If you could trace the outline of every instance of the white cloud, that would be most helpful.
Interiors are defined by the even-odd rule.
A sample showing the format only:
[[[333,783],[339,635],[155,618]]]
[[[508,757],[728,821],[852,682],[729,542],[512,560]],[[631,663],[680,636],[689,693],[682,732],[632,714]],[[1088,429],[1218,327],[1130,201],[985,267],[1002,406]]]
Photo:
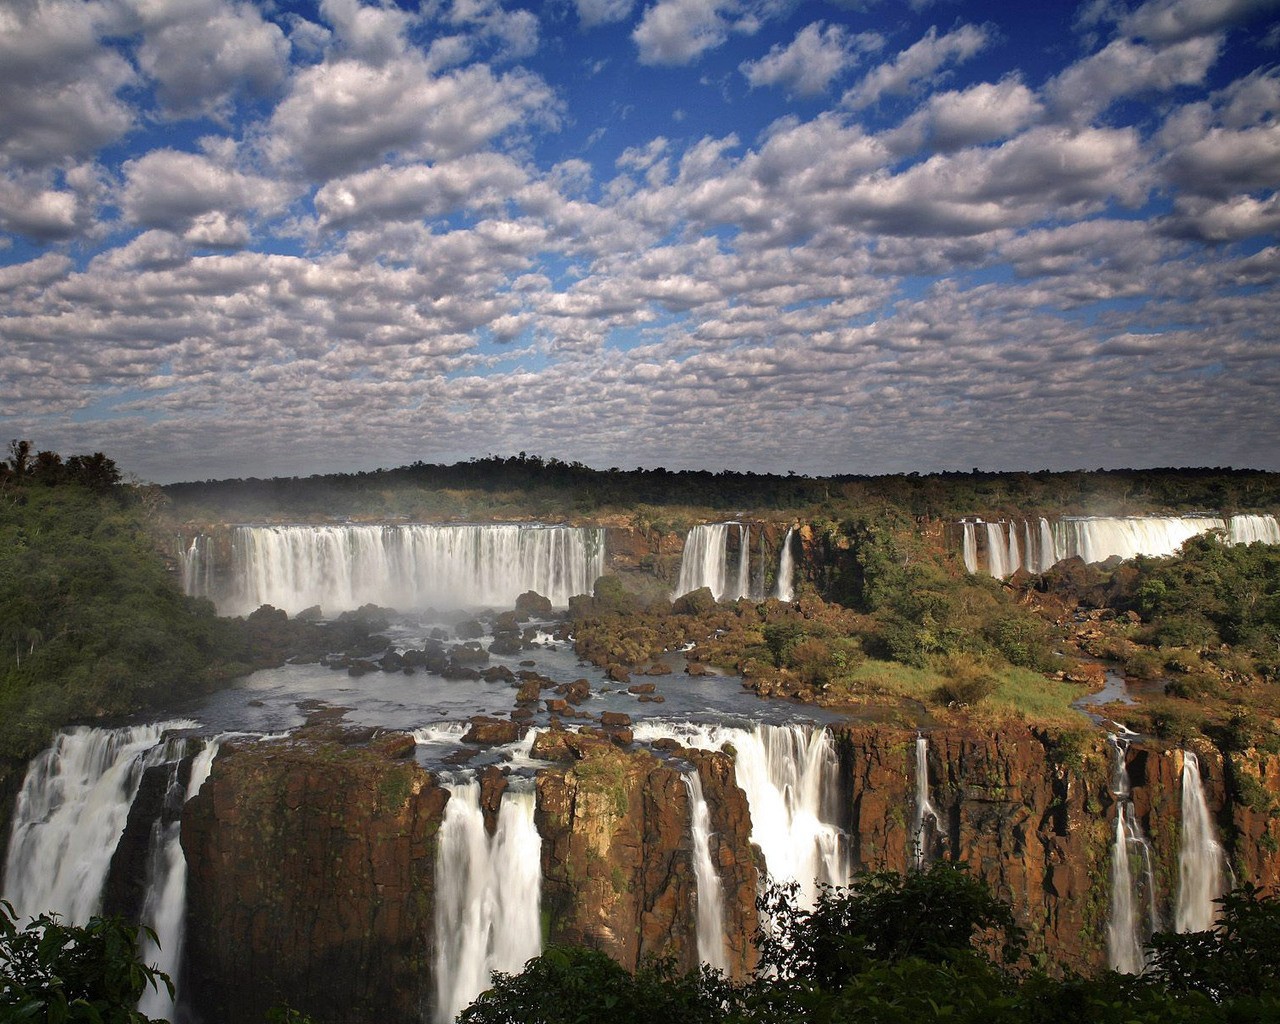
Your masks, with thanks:
[[[1242,23],[1255,16],[1280,6],[1280,0],[1150,0],[1120,20],[1120,29],[1128,35],[1156,43],[1174,43],[1214,33],[1233,25]]]
[[[889,133],[890,144],[898,151],[913,152],[925,147],[938,151],[949,151],[1012,136],[1036,120],[1043,108],[1034,93],[1011,75],[997,83],[980,83],[967,89],[934,94],[897,129]]]
[[[47,241],[69,238],[81,228],[82,211],[76,194],[70,190],[44,186],[42,179],[16,180],[0,177],[0,230]]]
[[[120,204],[124,217],[133,224],[183,231],[190,227],[195,219],[207,214],[241,213],[251,211],[278,212],[288,199],[288,189],[279,182],[242,172],[210,156],[165,149],[152,151],[123,165],[125,179]]]
[[[185,117],[201,114],[225,119],[235,95],[242,90],[255,95],[266,95],[284,80],[290,47],[279,27],[263,19],[259,11],[247,4],[235,4],[220,0],[193,0],[184,4],[170,4],[150,9],[144,18],[143,39],[138,49],[138,62],[143,71],[157,83],[158,98],[168,115]]]
[[[860,109],[874,104],[885,95],[900,95],[908,93],[922,81],[930,78],[948,64],[964,62],[989,45],[990,37],[987,28],[966,24],[940,37],[935,27],[931,27],[921,39],[888,62],[872,70],[855,86],[844,94],[842,103],[854,109]]]
[[[856,63],[858,52],[878,48],[882,43],[882,38],[871,32],[854,37],[841,25],[826,25],[822,22],[815,22],[801,29],[793,41],[785,46],[777,44],[761,60],[744,62],[739,68],[752,87],[780,85],[795,95],[815,95],[826,91],[835,80]]]
[[[573,0],[583,27],[591,27],[623,20],[629,16],[635,4],[635,0]]]
[[[1202,36],[1159,49],[1122,39],[1114,41],[1101,51],[1070,66],[1047,85],[1046,90],[1052,104],[1062,116],[1080,123],[1093,118],[1118,98],[1146,92],[1166,92],[1178,86],[1187,86],[1201,83],[1220,54],[1221,38]]]
[[[704,52],[722,45],[732,33],[752,35],[758,32],[763,22],[781,14],[785,5],[780,5],[774,0],[659,0],[646,9],[631,36],[638,48],[638,58],[643,65],[682,65],[692,63]]]

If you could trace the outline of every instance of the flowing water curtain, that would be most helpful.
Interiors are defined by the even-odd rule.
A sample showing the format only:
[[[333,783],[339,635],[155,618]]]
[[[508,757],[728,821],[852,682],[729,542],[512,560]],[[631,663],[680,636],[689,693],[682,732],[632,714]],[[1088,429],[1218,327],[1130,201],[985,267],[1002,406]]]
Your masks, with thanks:
[[[1229,862],[1224,849],[1218,840],[1206,799],[1197,756],[1189,751],[1184,751],[1181,778],[1181,834],[1179,852],[1179,880],[1175,927],[1178,932],[1206,931],[1213,926],[1216,909],[1214,901],[1220,897],[1228,887],[1230,875]]]
[[[436,1022],[448,1024],[488,986],[493,972],[518,973],[527,960],[541,953],[541,839],[534,823],[535,795],[533,789],[508,788],[502,795],[494,834],[490,836],[485,828],[479,781],[472,779],[444,784],[450,795],[437,839],[435,926],[436,966]]]
[[[717,601],[723,598],[727,589],[727,559],[728,531],[731,524],[700,524],[690,528],[685,538],[677,584],[672,596],[678,597],[704,587],[709,588]]]
[[[1111,898],[1107,932],[1108,961],[1111,968],[1122,973],[1139,974],[1145,967],[1145,942],[1159,927],[1150,847],[1134,810],[1127,764],[1128,742],[1113,735],[1108,738],[1113,751],[1112,791],[1116,811],[1111,863]]]
[[[781,545],[775,591],[775,595],[778,600],[786,602],[792,602],[794,595],[794,574],[795,570],[792,546],[795,529],[794,526],[788,528]]]
[[[922,735],[917,735],[915,747],[915,801],[912,831],[913,853],[913,861],[916,868],[921,869],[925,866],[927,858],[928,829],[931,823],[934,830],[939,827],[940,819],[938,812],[930,800],[928,774],[928,740]]]
[[[682,775],[690,800],[690,824],[697,902],[696,925],[697,942],[700,961],[720,971],[727,971],[729,966],[725,948],[725,935],[723,889],[720,877],[711,853],[710,843],[712,832],[710,811],[704,795],[699,772],[695,768]]]

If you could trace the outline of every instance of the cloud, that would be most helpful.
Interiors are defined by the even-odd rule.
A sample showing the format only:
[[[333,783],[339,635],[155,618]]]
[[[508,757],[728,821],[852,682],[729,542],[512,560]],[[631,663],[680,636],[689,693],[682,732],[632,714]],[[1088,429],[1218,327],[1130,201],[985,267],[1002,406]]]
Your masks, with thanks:
[[[635,4],[635,0],[573,0],[580,20],[583,27],[592,27],[624,20],[629,16]]]
[[[258,10],[246,4],[235,4],[219,0],[194,0],[188,3],[145,8],[143,38],[138,50],[139,67],[157,83],[157,95],[167,115],[177,117],[207,116],[224,120],[237,93],[242,91],[255,96],[267,95],[284,80],[289,56],[289,44],[279,26],[264,20]]]
[[[886,95],[901,95],[909,92],[920,82],[931,77],[949,63],[958,63],[969,59],[989,44],[990,32],[984,27],[966,24],[951,32],[939,37],[936,27],[931,27],[921,39],[888,62],[872,70],[855,86],[844,94],[843,105],[855,109],[861,109],[874,104]]]
[[[1195,85],[1203,81],[1220,54],[1222,42],[1218,37],[1193,38],[1160,49],[1123,39],[1115,40],[1102,50],[1070,66],[1047,85],[1046,92],[1053,107],[1063,116],[1079,123],[1097,116],[1118,98],[1148,92],[1166,92],[1176,87]]]
[[[207,214],[245,213],[254,210],[277,213],[288,199],[288,189],[274,180],[242,172],[211,156],[166,149],[152,151],[123,165],[125,179],[120,204],[124,217],[133,224],[179,231],[187,230],[195,219]]]
[[[1242,23],[1257,15],[1280,6],[1280,0],[1150,0],[1120,20],[1120,28],[1125,34],[1159,44],[1175,43],[1215,33],[1225,28]]]
[[[890,133],[891,145],[900,152],[914,152],[926,147],[938,151],[950,151],[1011,136],[1025,128],[1040,116],[1043,108],[1034,93],[1015,76],[1010,76],[997,83],[980,83],[964,90],[935,93],[897,129]]]
[[[497,76],[485,65],[473,65],[441,75],[432,75],[421,56],[407,55],[376,66],[348,59],[335,59],[298,71],[286,97],[276,108],[267,129],[266,150],[273,162],[321,181],[374,166],[393,155],[402,160],[446,160],[481,149],[503,133],[530,124],[555,127],[557,103],[543,80],[519,68]]]
[[[646,9],[631,36],[637,46],[639,63],[650,65],[682,65],[692,63],[706,51],[721,46],[732,33],[751,35],[758,31],[763,21],[776,17],[783,9],[773,0],[660,0]]]
[[[109,5],[78,0],[32,0],[0,5],[0,89],[5,99],[0,104],[0,159],[25,168],[48,167],[69,159],[83,159],[126,134],[134,124],[134,112],[120,94],[138,78],[127,60],[100,41],[114,15]]]
[[[777,44],[761,60],[744,62],[739,68],[752,87],[783,85],[791,94],[809,96],[826,92],[831,83],[856,63],[857,52],[875,49],[882,45],[883,38],[874,33],[864,33],[854,37],[842,26],[815,22],[800,30],[793,41],[785,46]]]

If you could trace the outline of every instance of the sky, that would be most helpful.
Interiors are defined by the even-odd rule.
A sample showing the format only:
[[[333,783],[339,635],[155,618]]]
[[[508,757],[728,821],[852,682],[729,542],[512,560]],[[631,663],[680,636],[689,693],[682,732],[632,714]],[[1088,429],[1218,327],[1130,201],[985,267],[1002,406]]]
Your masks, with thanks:
[[[1228,465],[1280,469],[1280,0],[1009,0],[608,0],[363,2],[359,0],[0,0],[0,435],[68,453],[102,450],[139,478],[160,481],[348,471],[524,451],[594,466],[733,469],[816,474]]]

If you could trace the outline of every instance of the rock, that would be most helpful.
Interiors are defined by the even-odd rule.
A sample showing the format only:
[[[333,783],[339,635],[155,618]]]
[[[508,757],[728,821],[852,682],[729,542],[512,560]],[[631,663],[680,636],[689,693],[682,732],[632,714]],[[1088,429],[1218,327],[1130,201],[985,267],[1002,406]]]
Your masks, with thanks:
[[[607,728],[617,728],[629,726],[633,723],[630,715],[621,712],[607,711],[603,711],[600,715],[601,724]]]
[[[590,684],[588,679],[580,678],[564,686],[563,693],[567,701],[576,705],[584,702],[590,697]]]
[[[427,662],[427,653],[425,650],[410,649],[403,651],[402,658],[403,664],[407,667],[425,667]]]
[[[536,703],[540,700],[541,688],[537,680],[528,680],[521,683],[516,695],[516,701],[519,703]]]
[[[621,747],[630,746],[633,742],[634,738],[633,731],[629,728],[618,728],[606,734],[617,745]]]
[[[613,681],[625,684],[630,682],[630,672],[625,668],[617,664],[608,666],[606,673],[607,677]]]
[[[508,667],[501,665],[488,667],[481,675],[482,679],[486,682],[505,682],[509,683],[515,681],[515,676]]]
[[[512,656],[517,654],[524,648],[521,639],[516,636],[504,635],[496,637],[488,649],[489,653],[501,656]]]
[[[545,704],[548,711],[553,714],[566,715],[572,713],[568,702],[563,699],[556,698],[546,700]]]
[[[385,653],[378,663],[380,668],[384,671],[389,672],[399,671],[405,667],[404,659],[400,654],[393,650]]]
[[[498,766],[491,765],[482,770],[480,777],[481,790],[480,803],[486,831],[491,836],[495,835],[502,796],[509,784],[506,777]]]
[[[672,674],[673,670],[669,665],[663,662],[656,662],[646,669],[644,674],[648,676],[664,676]]]
[[[472,619],[457,624],[455,631],[457,638],[463,640],[470,640],[479,638],[485,634],[485,630],[482,624],[477,620]]]
[[[532,618],[544,620],[552,619],[554,612],[551,600],[533,591],[528,591],[518,596],[515,603],[515,611],[526,618]]]
[[[704,615],[714,610],[716,602],[713,594],[709,587],[703,587],[678,597],[672,604],[672,613],[678,615],[697,616]]]
[[[697,677],[710,676],[715,674],[704,664],[697,662],[689,662],[686,666],[685,671],[687,675]]]
[[[323,617],[322,609],[320,605],[313,605],[297,613],[294,617],[296,621],[309,622],[315,622],[320,621]]]
[[[654,693],[656,689],[656,684],[652,683],[633,684],[627,688],[627,692],[636,695],[646,695]]]
[[[456,680],[479,681],[481,677],[480,672],[473,668],[458,665],[451,661],[440,674],[443,678],[451,680]]]
[[[521,727],[514,721],[482,716],[475,716],[469,720],[471,729],[462,737],[462,742],[483,745],[505,745],[515,743],[520,738]]]
[[[495,616],[492,627],[495,636],[503,633],[516,634],[521,633],[521,621],[516,612],[508,611]]]
[[[489,660],[489,653],[478,645],[465,644],[452,647],[449,651],[449,658],[455,664],[487,664]]]

